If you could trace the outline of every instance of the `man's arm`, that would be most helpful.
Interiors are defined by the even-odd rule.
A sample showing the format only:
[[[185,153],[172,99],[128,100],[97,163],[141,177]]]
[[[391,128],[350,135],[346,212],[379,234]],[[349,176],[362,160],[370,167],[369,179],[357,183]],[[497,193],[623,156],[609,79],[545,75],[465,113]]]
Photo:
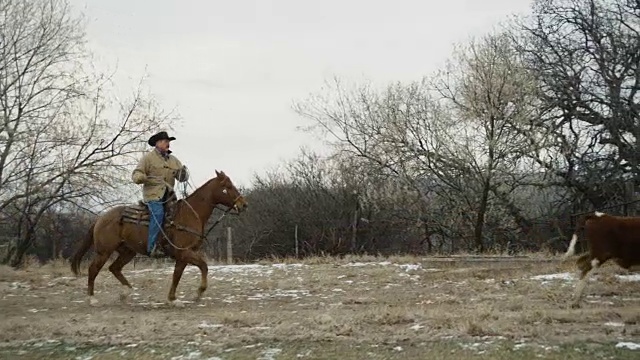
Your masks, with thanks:
[[[147,157],[146,155],[141,158],[136,167],[133,171],[132,174],[132,179],[134,183],[139,184],[143,184],[147,181],[148,165]]]
[[[176,161],[178,166],[178,170],[174,171],[174,176],[177,181],[182,182],[188,181],[189,177],[189,174],[187,169],[185,165],[183,165],[176,157]]]

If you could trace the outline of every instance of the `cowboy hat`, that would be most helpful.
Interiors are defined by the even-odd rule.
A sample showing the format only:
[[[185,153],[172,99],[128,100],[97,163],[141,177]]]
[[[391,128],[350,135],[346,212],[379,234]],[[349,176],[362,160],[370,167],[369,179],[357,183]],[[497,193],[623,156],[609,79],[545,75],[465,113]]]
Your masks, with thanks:
[[[149,138],[148,143],[151,146],[155,146],[156,142],[160,140],[167,140],[171,141],[176,140],[176,138],[172,136],[170,138],[166,131],[162,131],[153,135]]]

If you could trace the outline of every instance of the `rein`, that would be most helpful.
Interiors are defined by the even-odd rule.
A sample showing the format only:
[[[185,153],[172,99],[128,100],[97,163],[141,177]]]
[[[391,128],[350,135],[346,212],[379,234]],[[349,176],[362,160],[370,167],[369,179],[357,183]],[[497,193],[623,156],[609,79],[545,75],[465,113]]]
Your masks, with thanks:
[[[198,236],[199,240],[203,240],[206,244],[208,234],[218,225],[227,214],[229,214],[234,207],[233,206],[226,209],[223,213],[204,234],[191,228],[176,223],[172,219],[167,225],[172,226],[179,231],[185,231],[197,236]],[[190,203],[186,200],[187,196],[187,186],[189,185],[193,187],[189,182],[185,182],[182,190],[184,198],[177,200],[186,203],[198,220],[201,221],[198,214]],[[173,243],[169,237],[165,232],[161,225],[160,230],[163,236],[172,247],[178,250],[185,250],[190,248],[194,245],[192,244],[186,247],[179,247]],[[236,204],[241,195],[238,195],[233,201],[234,206]],[[170,185],[165,182],[165,183],[169,188],[173,188]],[[217,205],[214,205],[214,207],[219,209]]]
[[[199,240],[207,241],[207,237],[212,230],[221,222],[223,218],[233,210],[233,207],[229,207],[210,227],[204,234],[193,229],[176,223],[173,220],[167,225],[175,227],[179,231],[185,231],[190,233],[199,237]],[[178,250],[185,250],[191,248],[193,244],[186,247],[179,247],[173,243],[169,237],[166,234],[162,228],[161,229],[162,233],[164,237],[168,242],[171,246]],[[184,201],[189,207],[192,211],[198,220],[200,220],[198,215],[193,208],[190,203],[183,198],[179,201]],[[241,196],[239,196],[234,200],[234,204],[235,204]],[[219,208],[216,205],[215,208]]]

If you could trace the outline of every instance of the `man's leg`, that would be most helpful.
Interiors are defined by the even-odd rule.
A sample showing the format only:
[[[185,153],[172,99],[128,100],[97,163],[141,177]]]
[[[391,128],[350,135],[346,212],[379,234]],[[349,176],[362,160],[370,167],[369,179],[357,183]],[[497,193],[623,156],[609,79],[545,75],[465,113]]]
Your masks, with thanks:
[[[156,242],[160,233],[163,221],[164,215],[164,210],[163,203],[159,201],[149,201],[148,204],[150,215],[149,232],[147,249],[150,256],[157,252],[156,246]]]

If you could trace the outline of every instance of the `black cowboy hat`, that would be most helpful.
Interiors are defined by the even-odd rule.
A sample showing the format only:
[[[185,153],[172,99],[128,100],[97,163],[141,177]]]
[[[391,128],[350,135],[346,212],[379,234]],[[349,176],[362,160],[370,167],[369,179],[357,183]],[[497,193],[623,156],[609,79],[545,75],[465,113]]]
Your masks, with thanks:
[[[155,146],[156,142],[160,140],[167,140],[171,141],[176,140],[176,138],[172,136],[170,138],[166,131],[162,131],[153,135],[149,138],[148,143],[151,146]]]

